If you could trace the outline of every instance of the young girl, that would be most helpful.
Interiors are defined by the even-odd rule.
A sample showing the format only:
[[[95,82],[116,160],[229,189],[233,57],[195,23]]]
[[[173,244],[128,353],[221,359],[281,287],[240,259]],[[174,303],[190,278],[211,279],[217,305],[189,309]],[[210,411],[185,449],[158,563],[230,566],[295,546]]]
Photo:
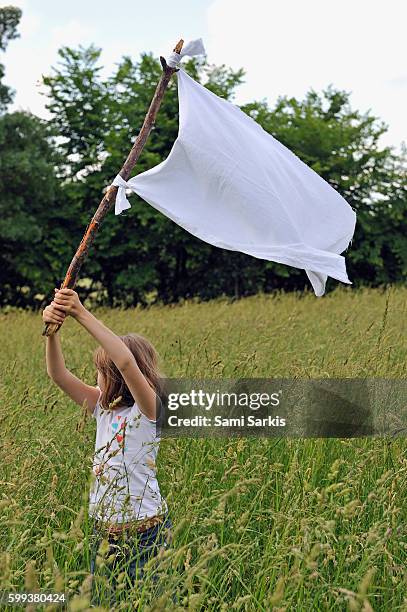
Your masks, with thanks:
[[[110,547],[106,554],[117,553],[110,573],[115,587],[115,567],[124,560],[126,570],[131,579],[142,578],[145,562],[169,541],[171,524],[165,499],[161,496],[155,469],[159,440],[156,430],[159,377],[156,351],[149,341],[136,334],[117,336],[83,306],[73,289],[55,289],[55,299],[43,310],[43,320],[47,323],[62,323],[67,315],[71,316],[91,334],[100,345],[95,351],[94,358],[97,374],[97,387],[86,384],[66,369],[58,332],[46,338],[46,358],[48,375],[78,406],[84,406],[96,420],[97,429],[93,470],[95,476],[90,493],[89,513],[95,520],[93,532],[96,536],[91,558],[91,574],[95,573],[98,547],[103,537],[107,538]]]

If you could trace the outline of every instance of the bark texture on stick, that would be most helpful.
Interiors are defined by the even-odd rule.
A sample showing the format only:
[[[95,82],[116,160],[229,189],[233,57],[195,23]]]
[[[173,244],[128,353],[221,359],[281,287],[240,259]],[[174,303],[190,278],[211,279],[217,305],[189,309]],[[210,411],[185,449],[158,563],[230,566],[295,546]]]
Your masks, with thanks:
[[[119,173],[124,180],[128,180],[133,169],[141,153],[154,124],[156,118],[166,89],[172,76],[177,70],[168,66],[164,58],[160,57],[163,72],[157,86],[149,108],[140,131],[136,138],[131,150]],[[111,185],[102,199],[92,219],[70,264],[61,287],[62,288],[74,288],[76,284],[81,267],[95,238],[104,218],[113,206],[117,193],[118,187]],[[61,326],[60,324],[51,324],[47,323],[44,327],[42,335],[49,336],[57,332]],[[180,53],[184,41],[181,39],[174,48],[174,52]]]

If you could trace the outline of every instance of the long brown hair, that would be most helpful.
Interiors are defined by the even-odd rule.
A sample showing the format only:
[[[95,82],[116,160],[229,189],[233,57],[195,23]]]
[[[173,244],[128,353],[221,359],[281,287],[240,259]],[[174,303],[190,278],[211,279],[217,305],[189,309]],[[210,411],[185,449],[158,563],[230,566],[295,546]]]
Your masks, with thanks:
[[[111,409],[127,406],[132,406],[135,401],[122,375],[103,347],[99,346],[94,353],[94,363],[98,371],[103,375],[104,381],[104,387],[100,399],[100,406],[104,409],[109,409],[110,405],[121,396],[121,398]],[[151,342],[144,337],[138,334],[132,333],[119,337],[131,351],[136,360],[138,366],[148,382],[158,395],[160,394],[160,379],[161,375],[158,368],[158,354]]]

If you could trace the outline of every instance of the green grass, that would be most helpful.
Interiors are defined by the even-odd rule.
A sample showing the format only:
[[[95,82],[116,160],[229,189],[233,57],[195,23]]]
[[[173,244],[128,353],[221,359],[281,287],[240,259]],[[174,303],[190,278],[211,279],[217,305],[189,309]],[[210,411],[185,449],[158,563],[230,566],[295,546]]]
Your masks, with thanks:
[[[174,525],[173,547],[161,557],[161,595],[154,601],[149,579],[129,593],[114,609],[129,610],[162,610],[166,609],[290,611],[337,610],[407,610],[407,530],[406,526],[407,446],[404,439],[239,439],[163,439],[159,454],[160,486],[168,501]],[[20,591],[35,588],[70,592],[72,611],[89,609],[89,527],[86,508],[94,439],[94,425],[46,376],[41,316],[26,312],[0,313],[1,343],[0,419],[2,430],[0,453],[0,589]],[[341,288],[319,300],[310,294],[296,295],[258,296],[230,303],[226,300],[144,309],[93,311],[117,333],[139,332],[151,339],[161,354],[163,371],[169,376],[213,378],[268,377],[372,377],[405,378],[407,289],[357,290]],[[68,368],[90,383],[96,382],[91,359],[95,341],[72,319],[66,320],[60,334]],[[171,604],[172,593],[177,592],[178,604]]]

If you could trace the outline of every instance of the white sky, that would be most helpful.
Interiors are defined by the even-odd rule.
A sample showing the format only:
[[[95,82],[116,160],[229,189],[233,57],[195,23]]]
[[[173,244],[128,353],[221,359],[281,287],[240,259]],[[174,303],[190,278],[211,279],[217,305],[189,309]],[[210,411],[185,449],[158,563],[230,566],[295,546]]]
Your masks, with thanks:
[[[25,108],[43,117],[47,116],[39,83],[42,74],[49,74],[51,66],[57,63],[57,49],[63,45],[73,46],[94,44],[103,48],[102,61],[107,74],[125,53],[137,60],[141,51],[151,51],[156,55],[167,55],[179,38],[190,39],[202,37],[208,53],[208,62],[246,70],[245,83],[237,89],[235,103],[242,104],[249,101],[266,99],[272,107],[279,95],[294,96],[300,100],[311,87],[319,93],[330,84],[351,93],[350,101],[353,108],[365,113],[369,110],[389,126],[380,144],[398,147],[407,139],[405,112],[407,108],[407,56],[406,47],[407,1],[400,0],[343,0],[339,3],[319,0],[180,0],[176,2],[135,0],[72,0],[66,3],[44,0],[8,0],[0,5],[14,4],[24,10],[19,30],[22,37],[10,42],[6,54],[0,54],[0,61],[6,65],[5,83],[16,89],[15,103],[10,109]]]

